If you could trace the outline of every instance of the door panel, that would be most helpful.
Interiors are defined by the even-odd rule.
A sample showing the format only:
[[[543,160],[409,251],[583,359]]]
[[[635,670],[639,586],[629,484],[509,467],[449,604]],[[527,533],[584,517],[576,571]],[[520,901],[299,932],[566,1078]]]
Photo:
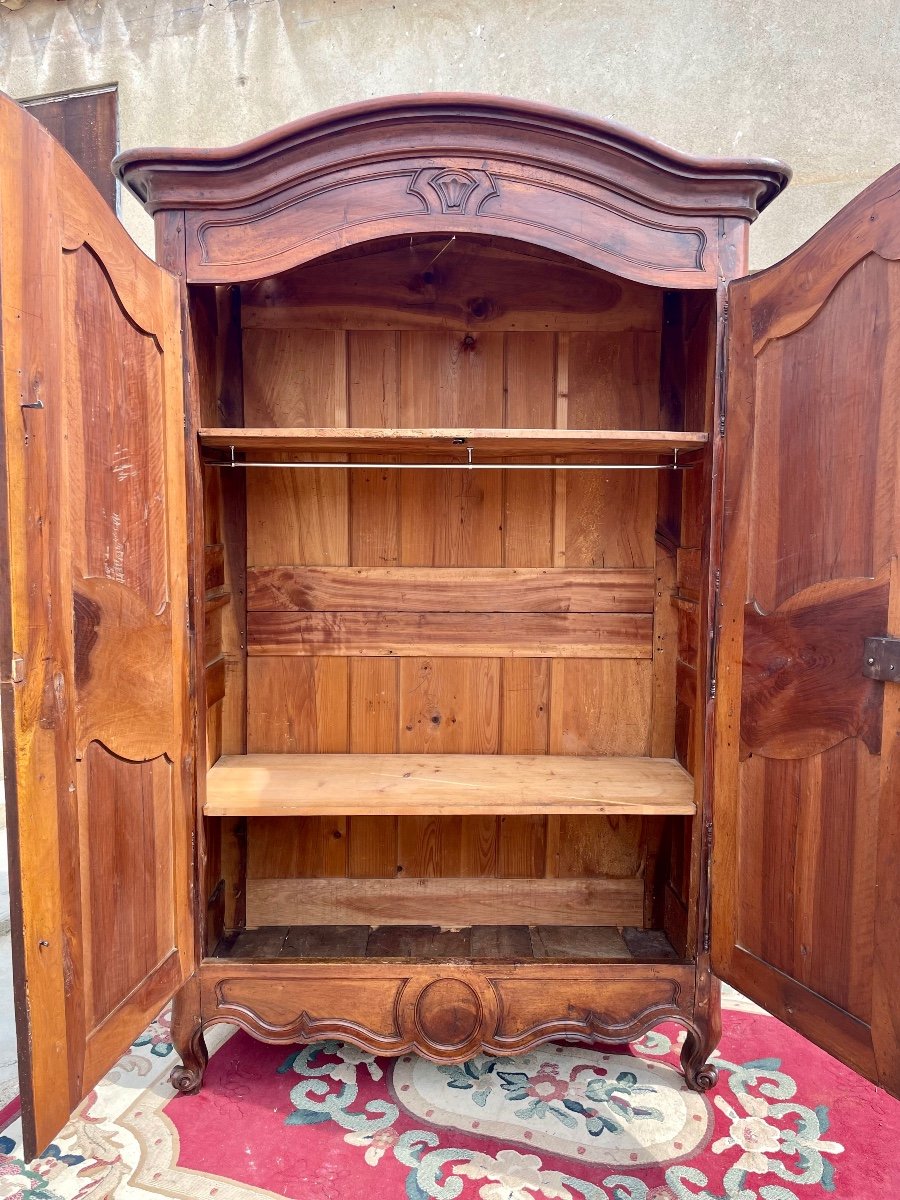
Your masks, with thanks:
[[[900,785],[898,779],[900,684],[874,681],[862,675],[864,637],[900,633],[898,466],[900,362],[900,167],[873,185],[784,263],[731,285],[726,407],[724,556],[719,614],[715,752],[715,845],[713,859],[713,965],[718,974],[857,1070],[900,1095]]]
[[[187,614],[187,555],[180,285],[139,252],[79,169],[34,119],[5,98],[0,103],[0,286],[2,293],[4,420],[2,555],[10,570],[3,587],[2,655],[4,740],[7,754],[22,1096],[27,1154],[43,1148],[67,1121],[70,1112],[194,969],[194,937],[191,899],[193,796]]]

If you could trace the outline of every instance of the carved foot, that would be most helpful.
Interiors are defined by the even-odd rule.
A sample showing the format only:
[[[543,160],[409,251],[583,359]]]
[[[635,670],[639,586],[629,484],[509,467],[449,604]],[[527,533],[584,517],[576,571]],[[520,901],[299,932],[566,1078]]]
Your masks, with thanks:
[[[203,1035],[202,1028],[198,1027],[184,1045],[176,1046],[182,1057],[182,1064],[174,1067],[170,1074],[170,1083],[179,1092],[186,1095],[196,1094],[200,1090],[208,1060],[208,1052]]]
[[[718,1068],[708,1060],[718,1041],[717,1033],[710,1027],[703,1029],[689,1028],[681,1053],[681,1063],[686,1082],[691,1090],[702,1093],[715,1086],[718,1079]]]

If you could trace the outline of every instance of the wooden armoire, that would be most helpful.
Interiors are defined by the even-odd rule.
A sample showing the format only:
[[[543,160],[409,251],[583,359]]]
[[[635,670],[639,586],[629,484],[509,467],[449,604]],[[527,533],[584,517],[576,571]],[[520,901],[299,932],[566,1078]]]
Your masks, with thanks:
[[[534,104],[464,94],[384,99],[326,112],[229,150],[131,150],[114,169],[155,218],[158,265],[142,255],[66,153],[11,100],[0,103],[0,274],[3,354],[2,709],[9,795],[26,1151],[45,1146],[93,1084],[174,994],[178,1089],[201,1087],[206,1026],[225,1020],[275,1043],[340,1038],[375,1053],[461,1061],[480,1051],[507,1056],[560,1036],[624,1043],[668,1019],[687,1028],[682,1063],[691,1088],[712,1086],[720,976],[867,1077],[900,1095],[900,518],[900,167],[875,183],[783,263],[745,279],[749,225],[790,178],[774,160],[690,158],[607,122]]]

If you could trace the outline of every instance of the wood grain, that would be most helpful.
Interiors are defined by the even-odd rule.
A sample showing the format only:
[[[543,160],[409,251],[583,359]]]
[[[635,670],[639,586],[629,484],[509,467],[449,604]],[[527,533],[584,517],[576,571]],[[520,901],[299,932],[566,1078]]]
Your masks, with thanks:
[[[564,612],[650,612],[653,608],[653,574],[647,569],[564,570],[542,567],[320,567],[282,566],[255,568],[248,572],[247,608],[252,611],[342,611],[387,610],[394,612]]]
[[[153,208],[175,203],[184,220],[188,278],[244,278],[246,372],[259,427],[480,429],[561,430],[711,430],[713,304],[663,289],[710,286],[739,269],[746,252],[745,220],[785,181],[778,169],[743,163],[719,171],[585,121],[507,103],[431,99],[358,110],[314,121],[247,152],[132,164]],[[655,660],[507,658],[502,637],[485,658],[429,652],[397,661],[324,654],[259,668],[249,700],[254,736],[279,752],[298,741],[360,753],[572,752],[670,755],[675,746],[701,771],[708,605],[708,511],[716,465],[679,479],[647,473],[394,473],[388,469],[312,471],[301,484],[250,472],[249,567],[626,570],[657,572],[653,627]],[[633,1034],[646,1024],[648,1009],[679,1013],[688,1025],[684,1062],[692,1087],[709,1085],[704,1059],[716,1037],[715,996],[704,960],[691,978],[631,975],[616,982],[594,974],[550,987],[550,978],[429,977],[409,958],[405,1000],[373,974],[352,998],[337,976],[313,980],[303,998],[338,1017],[296,1011],[297,979],[218,980],[211,1010],[221,1016],[242,1001],[251,1027],[267,1036],[349,1033],[371,1046],[417,1046],[446,1060],[488,1044],[502,1052],[562,1032]],[[641,818],[533,817],[476,817],[251,818],[250,863],[263,874],[279,861],[335,884],[342,872],[483,881],[507,867],[555,884],[554,874],[641,882],[654,874],[653,826]],[[659,569],[681,550],[697,551],[693,577],[704,620],[665,606],[672,573]],[[693,839],[676,838],[692,880],[684,944],[693,947],[701,917],[699,821]],[[363,613],[442,612],[424,593],[403,604],[368,604]],[[447,173],[475,199],[470,213],[441,190]],[[654,285],[645,290],[584,266],[586,261]],[[299,613],[360,612],[322,599]],[[333,455],[352,454],[357,443],[319,441]],[[502,232],[531,240],[526,248],[494,238]],[[664,657],[673,644],[697,664],[685,663]],[[389,129],[390,178],[382,171]],[[457,240],[437,241],[448,222]],[[353,193],[352,223],[341,204]],[[316,265],[273,277],[312,258]],[[465,617],[472,600],[452,604]]]
[[[638,925],[642,919],[642,881],[631,879],[518,880],[449,877],[383,880],[362,880],[338,878],[302,879],[249,879],[247,901],[248,922],[254,925],[301,924],[338,924],[411,925],[421,921],[424,914],[438,926],[459,929],[471,924],[507,925],[525,921],[529,924],[582,925],[587,912],[599,925]]]
[[[46,128],[69,153],[115,214],[117,206],[117,181],[110,171],[110,164],[119,147],[118,124],[118,91],[114,86],[105,89],[25,101],[22,106]]]
[[[742,754],[757,753],[770,758],[804,758],[823,751],[848,738],[860,738],[873,755],[881,750],[884,686],[862,675],[861,643],[871,630],[887,628],[889,592],[889,571],[874,580],[843,579],[806,588],[770,614],[760,613],[755,606],[747,606],[744,634],[744,678],[741,718]]]
[[[897,846],[879,841],[895,808],[885,731],[895,732],[896,698],[861,675],[861,640],[869,633],[893,632],[899,521],[896,381],[900,367],[900,327],[893,317],[900,297],[900,214],[896,170],[860,195],[788,261],[732,287],[725,511],[726,523],[716,731],[716,793],[729,799],[716,807],[713,912],[713,962],[717,973],[843,1061],[900,1096],[896,1038],[900,1017],[897,959],[875,954],[874,934],[885,922],[883,897],[891,895]],[[872,1004],[876,979],[880,1005]]]
[[[537,613],[349,612],[252,611],[248,615],[248,654],[253,655],[350,656],[391,655],[416,658],[424,656],[462,657],[577,658],[597,659],[608,658],[649,659],[652,655],[652,619],[649,614],[621,613]]]
[[[734,256],[719,264],[719,246],[730,252],[741,228],[785,186],[790,174],[783,165],[764,160],[690,158],[616,125],[542,106],[499,98],[431,95],[374,101],[310,117],[239,147],[223,150],[132,150],[116,160],[118,174],[152,212],[186,211],[190,281],[255,280],[375,238],[404,235],[406,240],[448,232],[509,238],[546,247],[635,280],[663,287],[715,287],[718,271],[728,274]],[[462,180],[462,200],[446,190],[449,179]]]
[[[5,741],[16,754],[9,764],[8,798],[13,861],[22,868],[14,916],[22,1046],[19,1058],[25,1156],[29,1158],[52,1141],[75,1107],[195,968],[194,920],[191,908],[194,757],[189,681],[195,668],[185,617],[188,603],[183,384],[179,285],[136,249],[107,205],[54,139],[5,97],[0,102],[0,130],[5,164],[0,180],[5,470],[3,624],[6,662],[18,655],[21,681],[4,685]],[[135,850],[144,837],[155,849],[148,859]]]
[[[355,962],[351,979],[343,962],[273,961],[265,965],[229,960],[207,960],[201,965],[202,1003],[208,1022],[232,1021],[259,1037],[278,1042],[317,1041],[330,1037],[360,1045],[369,1053],[402,1054],[413,1051],[440,1062],[464,1061],[482,1050],[492,1055],[520,1053],[545,1041],[569,1037],[596,1039],[604,1043],[634,1040],[661,1021],[672,1019],[686,1025],[696,1039],[707,1018],[691,1004],[691,965],[675,963],[569,962],[467,963],[447,958],[422,962],[388,960]],[[439,1044],[419,1023],[419,1000],[432,987],[431,998],[445,1000],[452,1020],[458,984],[465,985],[461,996],[480,1000],[481,1022],[464,1045]]]
[[[408,239],[384,241],[363,255],[356,250],[244,287],[245,325],[266,328],[336,328],[356,330],[460,329],[540,332],[577,328],[612,331],[659,327],[660,293],[590,269],[567,258],[531,247],[484,237],[459,238],[448,247],[446,235],[419,238],[411,247]]]
[[[530,813],[691,813],[694,807],[692,778],[673,760],[658,758],[593,758],[566,756],[457,755],[322,755],[255,754],[243,756],[222,756],[207,774],[206,815],[273,816],[339,814],[491,814],[524,815]]]
[[[449,428],[292,428],[200,429],[200,444],[211,449],[234,449],[252,455],[261,451],[383,455],[409,454],[430,456],[444,454],[444,460],[466,464],[468,447],[476,453],[474,461],[548,455],[562,456],[575,455],[591,462],[590,456],[626,453],[669,456],[675,450],[697,450],[706,444],[708,437],[704,432],[673,432],[661,430],[576,428],[562,429],[504,429],[485,427],[460,426]],[[423,371],[414,358],[409,368],[421,385]]]
[[[272,530],[264,545],[250,545],[263,573],[304,556],[318,576],[317,563],[354,563],[377,572],[385,566],[458,573],[476,582],[481,572],[551,566],[550,540],[556,498],[549,474],[442,478],[440,471],[422,479],[375,470],[351,473],[347,492],[288,489],[253,480],[252,526]],[[293,325],[292,353],[298,358],[298,376],[308,380],[310,368],[324,372],[315,412],[307,411],[304,420],[334,421],[334,379],[346,378],[348,421],[361,425],[440,424],[444,413],[484,426],[503,418],[510,427],[544,427],[557,421],[562,334],[511,332],[478,337],[467,350],[460,331],[350,330],[345,339],[348,367],[342,376],[333,363],[337,341],[304,340],[301,326]],[[431,654],[379,668],[371,697],[351,681],[374,660],[351,659],[350,718],[355,751],[497,752],[501,736],[529,751],[547,750],[549,699],[545,660],[445,657]],[[467,862],[476,871],[545,872],[544,818],[524,816],[459,823],[458,818],[353,818],[348,824],[350,874],[390,877],[401,863],[405,870],[454,875]],[[268,356],[262,347],[271,330],[255,329],[253,393],[264,397],[268,413],[295,411],[290,372],[275,341]],[[594,822],[592,870],[603,874],[608,861],[619,874],[627,857],[618,842],[636,846],[641,838],[629,829]],[[654,368],[641,371],[639,385],[629,384],[630,411],[653,425]],[[323,696],[301,700],[295,686],[302,676],[285,663],[277,668],[277,678],[291,677],[295,705],[329,705],[341,729],[342,684],[335,683],[333,702]],[[644,488],[645,516],[626,518],[652,546],[651,488]],[[264,855],[280,856],[276,844],[257,842],[253,869],[270,875]],[[623,498],[622,508],[635,502],[624,472],[605,494]],[[604,551],[613,564],[632,540],[631,532]],[[285,728],[269,692],[262,700],[276,730]],[[616,506],[592,528],[614,530],[620,511]],[[268,741],[267,747],[291,749],[291,742]],[[634,871],[640,869],[640,855],[629,850]],[[545,493],[550,499],[546,510],[534,501]],[[275,678],[256,669],[253,679]],[[589,824],[580,840],[585,854]],[[520,269],[534,272],[526,258]],[[649,555],[640,569],[649,574]]]
[[[475,926],[445,931],[436,926],[301,925],[248,929],[226,935],[215,948],[215,958],[235,960],[331,960],[400,958],[422,960],[458,959],[519,962],[635,960],[645,962],[674,961],[678,958],[663,933],[628,927],[622,930],[600,926]]]

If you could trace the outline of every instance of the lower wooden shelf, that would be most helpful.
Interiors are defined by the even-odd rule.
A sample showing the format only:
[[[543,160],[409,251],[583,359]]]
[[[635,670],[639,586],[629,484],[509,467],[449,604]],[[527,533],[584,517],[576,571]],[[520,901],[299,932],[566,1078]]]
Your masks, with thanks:
[[[299,926],[267,926],[228,933],[215,948],[213,958],[242,960],[407,959],[419,961],[471,960],[528,962],[571,961],[675,961],[678,956],[662,932],[632,927],[622,929],[606,926],[492,925],[448,929],[432,926],[303,925]]]
[[[342,815],[434,815],[619,814],[689,815],[695,812],[693,779],[674,759],[618,757],[462,755],[251,754],[221,757],[208,771],[205,810],[209,816]]]

